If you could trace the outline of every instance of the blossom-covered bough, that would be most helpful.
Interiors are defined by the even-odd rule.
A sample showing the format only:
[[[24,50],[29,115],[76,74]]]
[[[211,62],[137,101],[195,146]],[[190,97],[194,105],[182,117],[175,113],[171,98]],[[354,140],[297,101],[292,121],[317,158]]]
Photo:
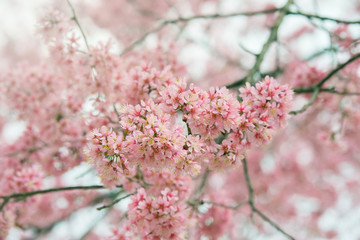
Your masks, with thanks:
[[[205,239],[254,239],[263,234],[274,234],[289,239],[296,239],[338,236],[335,229],[321,229],[319,222],[326,211],[336,205],[336,197],[345,191],[351,191],[353,203],[360,203],[359,181],[354,174],[343,174],[353,168],[359,170],[358,147],[360,112],[358,108],[360,90],[358,40],[349,26],[358,28],[359,21],[337,19],[304,12],[300,2],[289,0],[281,6],[270,4],[258,9],[248,2],[246,11],[227,11],[225,1],[161,1],[145,2],[116,0],[93,6],[67,4],[41,17],[38,29],[48,54],[39,54],[40,63],[22,63],[1,74],[1,107],[10,113],[0,117],[0,130],[5,129],[7,121],[22,121],[25,126],[21,136],[13,143],[1,138],[0,159],[3,170],[0,174],[0,238],[4,240],[10,232],[20,228],[22,239],[36,239],[57,238],[52,233],[56,227],[84,208],[105,212],[99,223],[92,225],[79,239]],[[220,41],[219,33],[227,34],[223,22],[245,17],[250,23],[268,33],[257,54],[238,43],[239,50],[230,50],[215,44],[204,47],[211,53],[201,77],[190,69],[192,62],[181,61],[182,49],[202,44],[195,39],[187,39],[186,30],[200,22],[200,26],[209,37]],[[327,32],[332,44],[307,58],[302,57],[294,43],[318,30]],[[76,11],[77,7],[90,15],[93,25],[107,28],[117,40],[93,44],[87,37],[85,25],[81,25]],[[280,29],[290,17],[301,17],[311,24],[284,35]],[[340,61],[323,69],[316,64],[323,56]],[[73,185],[66,184],[72,169],[85,167],[85,173],[71,180]],[[203,15],[203,10],[211,5],[222,11]],[[311,210],[301,208],[301,202],[316,201]],[[156,36],[157,48],[145,42]],[[96,231],[96,225],[105,224],[108,231]],[[120,44],[120,54],[113,52],[116,44]],[[242,34],[251,34],[252,29],[242,29]],[[327,21],[335,24],[335,29],[326,26]],[[109,14],[99,14],[99,9]],[[95,179],[102,184],[93,184]],[[246,64],[238,59],[251,62]],[[333,184],[341,180],[343,184]]]

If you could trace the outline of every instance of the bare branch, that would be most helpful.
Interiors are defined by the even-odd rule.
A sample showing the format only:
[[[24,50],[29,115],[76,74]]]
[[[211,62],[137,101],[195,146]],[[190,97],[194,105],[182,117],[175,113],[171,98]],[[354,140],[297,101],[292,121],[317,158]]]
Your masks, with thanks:
[[[113,201],[111,204],[102,206],[103,207],[98,207],[97,210],[101,210],[107,208],[109,208],[113,206],[119,202],[137,193],[135,192],[131,193],[130,193]]]
[[[331,93],[339,95],[359,96],[360,94],[360,92],[350,92],[346,90],[340,91],[337,90],[333,87],[330,88],[320,88],[319,90],[320,92],[324,92]],[[311,93],[315,91],[315,88],[297,88],[293,90],[293,91],[298,94]]]
[[[295,240],[295,238],[286,232],[278,225],[268,217],[259,210],[256,208],[255,207],[254,211],[257,215],[261,217],[264,221],[268,222],[271,226],[280,232],[288,238],[292,240]]]
[[[303,16],[311,20],[314,19],[318,19],[324,21],[332,21],[337,23],[346,24],[360,24],[360,20],[356,20],[354,21],[338,19],[333,18],[329,17],[321,16],[313,14],[304,13],[304,12],[297,11],[295,12],[288,12],[288,14],[293,15],[298,15]]]
[[[135,47],[141,43],[150,35],[159,31],[167,25],[168,23],[165,21],[158,26],[147,32],[143,35],[137,40],[124,49],[120,54],[120,56],[121,56],[132,50]]]
[[[260,216],[263,220],[267,222],[273,227],[284,235],[288,238],[292,240],[295,240],[295,238],[286,232],[278,225],[264,214],[259,210],[256,208],[254,200],[254,191],[251,182],[251,180],[248,169],[247,164],[246,157],[243,161],[243,168],[245,176],[245,179],[246,181],[249,194],[249,199],[247,203],[249,204],[253,212]]]
[[[304,105],[301,109],[294,111],[292,111],[288,114],[296,115],[300,113],[302,113],[307,110],[307,108],[311,106],[315,101],[320,91],[320,88],[315,88],[314,92],[308,103]]]
[[[203,15],[199,15],[186,18],[182,18],[182,17],[176,19],[172,19],[164,20],[156,27],[142,35],[139,39],[135,41],[123,50],[120,54],[120,56],[121,56],[130,51],[135,47],[141,43],[150,35],[155,33],[159,31],[167,25],[172,24],[176,24],[182,22],[189,22],[194,20],[205,19],[214,19],[229,18],[234,17],[249,16],[253,16],[273,13],[278,11],[281,9],[275,8],[274,9],[270,9],[259,11],[245,12],[241,12],[229,14],[219,14]]]
[[[245,178],[247,185],[249,195],[249,199],[248,202],[252,209],[253,212],[255,208],[254,201],[254,192],[251,181],[248,170],[247,161],[245,157],[243,160],[243,169],[245,176]]]
[[[268,14],[280,11],[283,9],[281,8],[273,8],[271,9],[263,10],[259,11],[243,12],[234,13],[228,14],[218,14],[202,15],[194,16],[186,18],[179,18],[171,20],[165,20],[170,24],[172,24],[180,22],[187,22],[200,19],[217,19],[226,18],[246,16],[254,16],[259,15]]]
[[[320,92],[326,92],[335,94],[340,95],[358,96],[360,96],[360,92],[349,92],[345,90],[343,91],[338,91],[333,88],[322,88],[321,87]]]
[[[4,210],[3,209],[6,205],[11,199],[23,199],[36,195],[49,193],[54,192],[64,191],[79,190],[84,190],[101,189],[105,189],[105,187],[101,185],[93,185],[89,186],[80,186],[64,187],[48,189],[35,191],[29,192],[14,193],[14,194],[4,196],[0,196],[1,199],[3,199],[3,201],[0,207],[0,211]]]
[[[334,75],[349,64],[360,58],[360,53],[356,55],[355,55],[352,57],[347,61],[339,65],[334,69],[326,76],[319,82],[315,85],[312,87],[320,87]]]
[[[231,206],[220,203],[208,201],[200,201],[200,204],[210,204],[212,205],[221,207],[229,209],[236,210],[241,207],[246,205],[249,204],[249,201],[247,201],[237,204],[233,206]]]
[[[303,112],[307,110],[307,108],[313,104],[318,96],[320,92],[327,92],[342,95],[359,95],[359,93],[351,93],[346,91],[340,92],[339,92],[332,88],[321,88],[322,85],[338,72],[344,68],[349,64],[360,58],[360,53],[352,57],[347,61],[339,65],[334,69],[331,71],[321,80],[318,83],[306,88],[297,88],[293,90],[296,93],[309,93],[313,92],[313,94],[308,103],[305,105],[299,110],[295,111],[291,111],[290,114],[295,115],[296,115]]]
[[[197,192],[196,191],[197,196],[201,196],[204,190],[208,176],[209,176],[210,171],[207,167],[206,169],[202,178],[202,179],[201,183]]]
[[[289,0],[283,8],[281,8],[280,13],[272,28],[271,27],[270,35],[264,45],[260,53],[257,55],[256,60],[254,66],[250,69],[246,79],[247,82],[254,82],[254,76],[259,70],[262,62],[264,58],[272,43],[277,40],[277,33],[280,26],[284,19],[284,18],[288,13],[290,7],[293,3],[293,0]]]

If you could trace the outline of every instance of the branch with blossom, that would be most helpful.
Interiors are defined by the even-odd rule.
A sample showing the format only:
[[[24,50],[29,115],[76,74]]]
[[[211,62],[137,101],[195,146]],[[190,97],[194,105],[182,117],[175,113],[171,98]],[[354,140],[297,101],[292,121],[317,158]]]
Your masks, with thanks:
[[[270,3],[260,7],[246,1],[240,6],[233,5],[231,9],[221,0],[169,1],[156,0],[149,2],[108,0],[107,4],[88,6],[66,2],[62,9],[50,12],[41,17],[38,29],[44,44],[37,44],[36,58],[29,58],[29,63],[8,67],[1,73],[0,108],[9,109],[10,117],[0,115],[0,131],[15,119],[25,125],[22,135],[13,142],[0,138],[0,161],[5,170],[0,173],[0,238],[5,238],[11,228],[18,228],[31,239],[46,238],[59,222],[65,223],[72,213],[86,207],[97,209],[100,217],[78,238],[139,239],[164,239],[236,238],[254,239],[252,235],[240,230],[248,220],[258,233],[282,234],[287,239],[321,237],[328,238],[336,236],[335,232],[321,229],[318,222],[325,212],[336,205],[336,198],[344,189],[353,194],[353,203],[357,202],[356,190],[360,183],[350,174],[343,175],[345,167],[356,169],[359,115],[357,96],[360,92],[358,41],[354,32],[360,21],[320,15],[292,0],[279,7]],[[318,31],[325,32],[330,44],[304,51],[303,39],[317,36]],[[70,170],[85,172],[74,179],[72,188],[64,184]],[[299,202],[315,199],[319,204],[299,213]],[[99,223],[113,229],[109,237],[92,229]],[[103,31],[113,36],[113,40],[96,42],[97,33]],[[87,14],[92,25],[80,26],[80,14]],[[266,32],[255,49],[249,42]],[[101,181],[102,185],[83,185],[89,178]],[[287,24],[304,18],[292,29],[286,29]],[[292,108],[301,101],[306,102],[298,111]],[[332,179],[343,182],[342,187],[333,184]],[[126,211],[122,209],[125,199],[129,202]],[[356,16],[356,6],[347,14]],[[290,227],[295,223],[302,232]],[[85,44],[86,52],[80,47]],[[11,54],[4,54],[6,60]]]

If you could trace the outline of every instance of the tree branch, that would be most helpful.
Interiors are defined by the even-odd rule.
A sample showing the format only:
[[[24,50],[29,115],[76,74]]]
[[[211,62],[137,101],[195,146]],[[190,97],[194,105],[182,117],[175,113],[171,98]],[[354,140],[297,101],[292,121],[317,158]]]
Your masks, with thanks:
[[[256,208],[255,207],[254,211],[257,215],[261,217],[264,221],[268,222],[271,226],[280,232],[288,238],[292,240],[295,240],[295,238],[286,232],[278,225],[274,222],[268,217],[259,210]]]
[[[281,10],[282,9],[275,8],[274,9],[270,9],[258,11],[246,12],[241,12],[229,14],[219,14],[203,15],[199,15],[186,18],[182,18],[182,17],[176,19],[172,19],[164,20],[156,27],[142,35],[139,39],[135,41],[123,50],[120,54],[120,56],[121,56],[132,50],[135,47],[141,43],[150,35],[159,31],[167,25],[172,24],[176,24],[182,22],[189,22],[194,20],[205,19],[216,19],[227,18],[245,16],[253,16],[273,13]]]
[[[280,11],[283,9],[281,8],[271,8],[273,9],[268,9],[264,10],[247,12],[240,12],[228,14],[217,14],[203,15],[199,15],[186,18],[179,18],[171,20],[165,20],[170,24],[172,24],[180,22],[187,22],[200,19],[216,19],[227,18],[245,16],[254,16],[259,15],[268,14]]]
[[[283,21],[284,18],[288,13],[290,7],[293,3],[294,0],[288,0],[284,7],[280,9],[280,14],[270,31],[270,35],[264,45],[260,53],[257,55],[254,66],[251,68],[247,76],[246,81],[249,82],[253,83],[254,81],[254,76],[259,70],[262,62],[265,56],[271,45],[277,38],[277,33],[280,26]]]
[[[207,167],[202,178],[202,180],[198,190],[197,193],[198,196],[201,196],[204,190],[208,176],[209,176],[210,171]]]
[[[327,81],[338,72],[344,68],[349,64],[360,58],[360,53],[352,57],[347,61],[339,65],[334,69],[327,74],[324,78],[317,83],[309,87],[301,88],[297,88],[293,89],[294,93],[309,93],[313,92],[313,94],[308,103],[303,106],[300,110],[295,111],[291,111],[290,114],[295,115],[296,115],[305,111],[310,106],[314,103],[320,92],[327,92],[342,95],[359,95],[359,93],[350,93],[345,91],[341,92],[339,92],[332,88],[321,88],[323,84]]]
[[[319,91],[321,92],[334,93],[332,94],[343,95],[356,96],[360,95],[360,92],[350,92],[346,90],[340,91],[337,90],[333,87],[329,88],[320,88]],[[315,91],[314,89],[310,88],[297,88],[293,90],[295,91],[294,92],[298,94],[309,93],[311,93]]]
[[[249,195],[249,199],[248,202],[252,209],[253,212],[255,208],[254,201],[254,192],[251,181],[248,170],[247,161],[245,157],[243,160],[243,169],[245,176],[245,178],[247,185]]]
[[[360,22],[359,20],[355,21],[345,20],[322,16],[311,14],[306,13],[298,11],[294,12],[291,11],[287,13],[291,15],[298,15],[303,16],[311,20],[312,19],[318,19],[324,21],[332,21],[337,23],[346,24],[360,24]]]
[[[210,204],[212,205],[221,207],[229,209],[236,210],[241,207],[246,205],[249,204],[249,201],[247,201],[237,204],[233,206],[226,205],[221,203],[208,201],[202,201],[202,200],[198,203],[203,204]]]
[[[256,208],[254,200],[254,191],[251,182],[251,180],[248,169],[247,164],[246,158],[244,158],[243,161],[243,168],[245,176],[245,179],[246,181],[249,194],[249,199],[247,203],[250,205],[252,212],[256,213],[259,216],[265,221],[267,222],[274,228],[280,232],[288,238],[292,240],[295,240],[295,238],[286,232],[278,225],[264,214],[258,209]]]
[[[326,92],[335,94],[340,95],[358,96],[360,96],[360,92],[349,92],[345,90],[343,91],[338,91],[333,88],[322,88],[321,87],[320,92]]]
[[[131,193],[130,193],[113,201],[111,204],[102,206],[103,207],[98,207],[97,210],[101,210],[107,208],[109,208],[113,206],[119,202],[137,193],[135,192]]]
[[[49,193],[54,192],[64,191],[79,190],[84,190],[101,189],[105,189],[105,187],[101,185],[93,185],[89,186],[80,186],[64,187],[48,189],[35,191],[29,192],[14,193],[14,194],[4,196],[0,196],[1,199],[3,199],[3,201],[0,207],[0,211],[4,210],[3,209],[6,205],[11,199],[23,199],[36,195]]]
[[[302,113],[307,110],[307,108],[311,106],[315,101],[320,91],[320,88],[315,88],[314,92],[308,103],[304,105],[301,109],[294,111],[292,111],[288,114],[296,115],[300,113]]]
[[[69,6],[71,9],[73,15],[72,20],[74,20],[78,27],[83,37],[87,50],[89,51],[89,46],[86,36],[84,32],[76,15],[76,14],[75,10],[70,1],[71,0],[67,0],[67,2]]]
[[[352,57],[347,61],[339,65],[334,69],[325,77],[319,82],[315,85],[311,86],[314,87],[319,87],[319,88],[334,75],[339,71],[345,67],[349,64],[360,58],[360,53],[356,55],[355,55]]]
[[[225,86],[226,88],[231,89],[245,85],[247,78],[247,76],[244,77],[234,82]],[[276,70],[269,72],[261,73],[261,77],[264,78],[266,76],[270,76],[275,77],[282,73],[283,71],[283,69],[276,69]]]

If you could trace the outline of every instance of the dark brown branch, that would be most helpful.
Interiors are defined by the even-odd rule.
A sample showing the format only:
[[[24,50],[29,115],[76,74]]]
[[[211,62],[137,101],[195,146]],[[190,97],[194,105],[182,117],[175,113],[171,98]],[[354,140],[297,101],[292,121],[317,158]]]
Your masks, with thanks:
[[[338,91],[333,88],[322,88],[321,87],[320,92],[326,92],[335,94],[340,95],[358,96],[360,96],[360,92],[349,92],[345,90],[346,91]]]
[[[255,74],[259,71],[261,64],[262,63],[264,58],[272,43],[277,40],[278,30],[284,18],[288,13],[290,7],[293,3],[293,0],[288,0],[284,7],[280,9],[280,13],[274,24],[271,29],[270,34],[261,51],[257,56],[255,62],[254,66],[250,69],[246,79],[247,82],[249,82],[253,83]]]
[[[314,88],[314,90],[310,88],[301,89],[300,87],[300,89],[296,89],[293,91],[299,94],[302,93],[309,93],[313,92],[313,94],[308,103],[304,105],[301,109],[294,111],[292,111],[288,114],[296,115],[300,113],[302,113],[307,110],[307,108],[311,106],[314,103],[320,92],[326,92],[339,95],[359,96],[360,96],[360,93],[356,92],[341,91],[341,92],[338,91],[333,88]]]
[[[268,222],[271,226],[280,232],[288,238],[292,240],[295,240],[295,238],[286,232],[278,225],[274,222],[268,217],[266,215],[256,208],[255,207],[254,211],[257,215],[261,217],[264,221]]]
[[[334,89],[330,88],[321,88],[324,83],[330,79],[338,72],[344,68],[349,64],[360,58],[360,53],[356,55],[355,55],[345,62],[339,65],[334,69],[328,73],[325,77],[316,84],[313,85],[309,87],[302,88],[298,88],[294,89],[294,93],[309,93],[313,92],[313,94],[311,98],[307,104],[303,106],[304,107],[299,110],[290,112],[290,114],[291,114],[295,115],[303,112],[310,106],[314,103],[320,92],[326,92],[343,95],[360,95],[357,93],[351,93],[351,94],[345,91],[343,92],[339,92]]]
[[[335,47],[333,46],[329,46],[331,47],[325,48],[323,49],[317,52],[316,52],[310,56],[305,59],[307,61],[313,60],[314,59],[318,57],[323,55],[323,54],[331,52],[335,52],[339,50]]]
[[[234,82],[225,86],[226,88],[231,89],[245,85],[247,77],[247,76],[244,77]],[[277,76],[282,73],[283,73],[283,69],[276,69],[276,70],[269,72],[261,73],[261,78],[264,78],[266,76],[276,77]]]
[[[230,89],[243,86],[244,85],[245,85],[247,77],[247,76],[244,77],[230,84],[226,85],[226,88]]]
[[[360,53],[356,55],[355,55],[352,57],[347,61],[339,65],[334,69],[325,77],[319,82],[315,85],[312,87],[319,87],[319,88],[334,75],[339,71],[345,67],[349,64],[360,58]]]
[[[137,40],[124,49],[120,54],[120,56],[121,56],[132,50],[135,47],[141,43],[150,35],[159,31],[167,25],[168,23],[165,21],[158,26],[147,32],[143,35]]]
[[[292,240],[295,240],[295,238],[286,232],[278,225],[264,214],[259,210],[256,208],[254,200],[254,191],[252,185],[251,180],[248,169],[247,164],[246,157],[243,161],[243,168],[245,176],[245,179],[246,181],[249,194],[249,199],[247,203],[249,204],[252,210],[252,214],[253,212],[255,213],[259,216],[265,221],[267,222],[274,228],[280,232],[288,238]]]
[[[203,175],[202,176],[201,181],[199,186],[191,198],[192,199],[186,202],[195,209],[204,202],[203,201],[199,199],[203,193],[206,185],[206,182],[208,178],[210,171],[207,167]]]
[[[164,20],[156,27],[142,35],[139,39],[135,41],[123,50],[120,54],[120,56],[121,56],[132,50],[135,47],[141,43],[150,35],[155,33],[159,31],[167,25],[172,24],[176,24],[182,22],[189,22],[194,20],[205,19],[214,19],[229,18],[234,17],[249,16],[253,16],[273,13],[281,10],[277,8],[274,9],[269,9],[260,11],[244,12],[235,13],[229,14],[220,14],[202,15],[194,16],[186,18],[182,18],[182,17],[176,19],[172,19]]]
[[[319,93],[320,88],[315,88],[315,89],[312,96],[307,104],[305,104],[301,109],[294,111],[292,111],[288,114],[296,115],[300,113],[302,113],[307,110],[307,108],[311,106],[315,101]]]
[[[227,18],[245,16],[254,16],[259,15],[268,14],[280,11],[283,9],[279,8],[274,8],[272,9],[263,10],[259,11],[243,12],[242,12],[227,14],[218,14],[202,15],[194,16],[186,18],[179,18],[171,20],[165,20],[170,24],[172,24],[180,22],[187,22],[200,19],[216,19]]]
[[[360,92],[350,92],[346,90],[340,91],[337,90],[333,87],[329,88],[320,88],[319,91],[321,92],[334,93],[332,94],[343,95],[356,96],[360,95]],[[311,93],[315,91],[314,89],[310,88],[297,88],[293,90],[295,93],[300,94]]]
[[[288,12],[288,14],[294,15],[298,15],[303,16],[307,18],[312,20],[313,19],[318,19],[324,21],[331,21],[342,24],[360,24],[360,20],[350,21],[352,20],[347,20],[337,19],[329,17],[322,16],[311,14],[306,13],[298,11],[294,12]]]
[[[247,185],[249,197],[248,203],[251,207],[253,212],[255,208],[254,201],[254,192],[248,170],[247,161],[245,157],[243,160],[243,169],[245,176],[245,178]]]
[[[72,216],[77,213],[80,209],[75,209],[75,211],[71,212],[70,215],[65,215],[65,217],[63,217],[51,223],[44,227],[39,228],[38,226],[34,226],[30,225],[31,226],[25,226],[24,229],[30,229],[34,232],[35,236],[34,236],[30,239],[37,239],[42,235],[46,234],[53,230],[53,228],[62,222],[66,221],[67,220]],[[92,200],[90,204],[87,206],[92,206],[101,202],[106,199],[114,199],[119,193],[110,192],[103,195],[99,196]]]
[[[98,207],[97,210],[101,210],[107,208],[109,208],[113,206],[119,202],[137,193],[135,192],[131,193],[130,193],[113,201],[111,204],[102,206],[103,207]]]
[[[112,211],[107,210],[109,211],[107,211],[101,216],[92,223],[88,229],[79,239],[80,240],[88,239],[87,238],[88,236],[97,225]]]
[[[322,85],[338,72],[348,65],[349,64],[360,58],[360,53],[356,55],[355,55],[352,57],[347,61],[339,65],[334,69],[327,74],[323,79],[316,84],[313,85],[309,87],[305,87],[297,88],[293,89],[294,93],[309,93],[314,92],[316,88],[321,88]]]
[[[4,196],[0,196],[1,199],[3,199],[3,201],[0,207],[0,211],[4,210],[3,209],[6,205],[11,199],[23,199],[36,195],[49,193],[54,192],[64,191],[79,190],[84,190],[101,189],[105,189],[105,187],[101,185],[93,185],[89,186],[79,186],[65,187],[48,189],[35,191],[29,192],[14,193],[14,194]]]
[[[197,193],[198,196],[201,196],[204,191],[204,190],[208,176],[209,176],[210,171],[207,167],[202,178],[202,181],[201,182],[198,190]]]
[[[210,204],[212,205],[221,207],[229,209],[236,210],[241,207],[246,205],[249,204],[249,201],[247,201],[231,206],[220,203],[208,201],[202,201],[201,199],[200,204]]]

